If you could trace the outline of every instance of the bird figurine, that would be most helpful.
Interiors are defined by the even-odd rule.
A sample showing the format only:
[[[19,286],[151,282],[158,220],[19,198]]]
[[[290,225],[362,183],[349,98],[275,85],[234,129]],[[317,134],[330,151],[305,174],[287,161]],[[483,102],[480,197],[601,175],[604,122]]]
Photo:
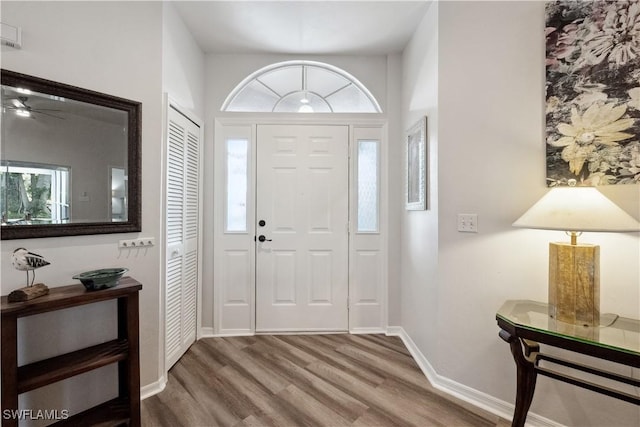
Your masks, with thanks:
[[[12,257],[12,264],[17,270],[26,271],[27,277],[27,286],[32,286],[35,280],[35,269],[49,265],[51,263],[47,261],[40,255],[30,252],[26,249],[21,247],[14,250]],[[29,279],[29,271],[33,271],[33,275],[30,282]]]

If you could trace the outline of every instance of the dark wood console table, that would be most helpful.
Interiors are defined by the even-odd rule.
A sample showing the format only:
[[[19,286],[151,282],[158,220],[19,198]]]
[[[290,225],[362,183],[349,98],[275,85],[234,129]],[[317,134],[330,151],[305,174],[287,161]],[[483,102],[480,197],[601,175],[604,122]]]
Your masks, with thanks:
[[[609,314],[601,316],[600,326],[588,327],[560,322],[548,316],[548,304],[524,300],[522,301],[507,301],[497,312],[496,319],[501,330],[498,335],[509,344],[517,367],[517,391],[515,409],[512,426],[517,427],[523,426],[534,395],[537,374],[543,375],[632,403],[640,405],[640,397],[584,380],[553,369],[553,365],[564,366],[621,383],[640,387],[640,380],[606,371],[593,367],[541,353],[539,343],[636,368],[640,368],[640,321]]]
[[[9,303],[6,296],[1,297],[1,332],[2,346],[1,365],[2,387],[2,427],[14,427],[18,425],[18,417],[4,416],[8,411],[18,410],[18,395],[31,390],[113,363],[118,363],[119,396],[116,398],[65,419],[59,420],[55,425],[59,426],[118,425],[127,424],[134,427],[140,426],[139,334],[139,291],[143,285],[129,277],[123,277],[118,286],[98,291],[86,291],[82,284],[52,288],[49,294],[29,301]],[[17,327],[18,318],[117,298],[118,335],[116,339],[80,350],[21,366],[18,366],[17,350],[18,346]]]

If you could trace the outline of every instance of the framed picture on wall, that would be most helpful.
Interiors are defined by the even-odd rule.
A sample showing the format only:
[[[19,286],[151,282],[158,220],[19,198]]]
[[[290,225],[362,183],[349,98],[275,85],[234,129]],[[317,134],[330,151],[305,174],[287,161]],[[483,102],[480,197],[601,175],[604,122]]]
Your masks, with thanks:
[[[406,210],[427,210],[427,157],[426,136],[427,118],[424,117],[408,129],[406,137],[406,167],[405,194]]]
[[[640,34],[638,23],[639,1],[617,1],[573,2],[556,0],[545,3],[546,67],[546,146],[547,186],[568,186],[574,180],[578,185],[591,186],[629,184],[640,184],[640,82],[640,59],[637,54],[638,38]]]

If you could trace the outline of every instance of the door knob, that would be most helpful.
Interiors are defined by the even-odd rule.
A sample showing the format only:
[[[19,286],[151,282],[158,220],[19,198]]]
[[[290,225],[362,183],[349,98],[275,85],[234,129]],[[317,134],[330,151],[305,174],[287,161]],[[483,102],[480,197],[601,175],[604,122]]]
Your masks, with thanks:
[[[260,227],[264,227],[266,225],[266,221],[264,220],[260,220],[258,223],[258,224]]]
[[[260,235],[258,238],[259,241],[262,242],[268,241],[272,241],[272,239],[267,239],[264,235]]]

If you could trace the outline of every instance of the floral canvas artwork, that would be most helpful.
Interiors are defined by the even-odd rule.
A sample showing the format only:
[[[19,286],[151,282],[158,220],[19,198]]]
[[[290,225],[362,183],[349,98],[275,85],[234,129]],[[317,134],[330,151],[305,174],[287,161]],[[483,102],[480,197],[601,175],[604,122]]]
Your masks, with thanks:
[[[546,3],[546,122],[547,180],[549,186],[566,185],[573,179],[580,185],[640,184],[640,0],[619,1],[554,1]]]

